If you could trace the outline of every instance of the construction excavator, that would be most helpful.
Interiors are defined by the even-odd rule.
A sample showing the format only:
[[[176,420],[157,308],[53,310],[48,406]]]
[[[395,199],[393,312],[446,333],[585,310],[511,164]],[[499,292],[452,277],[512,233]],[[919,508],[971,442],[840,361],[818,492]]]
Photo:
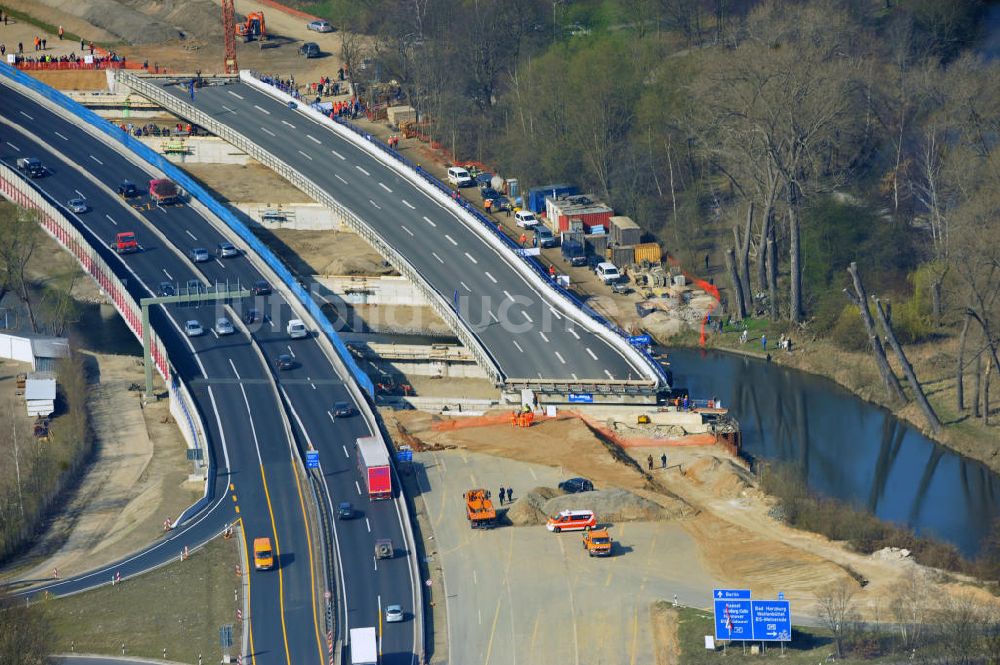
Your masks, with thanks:
[[[255,39],[262,42],[267,40],[264,12],[260,11],[250,12],[246,17],[244,22],[235,26],[237,36],[243,37],[244,41],[248,42]]]

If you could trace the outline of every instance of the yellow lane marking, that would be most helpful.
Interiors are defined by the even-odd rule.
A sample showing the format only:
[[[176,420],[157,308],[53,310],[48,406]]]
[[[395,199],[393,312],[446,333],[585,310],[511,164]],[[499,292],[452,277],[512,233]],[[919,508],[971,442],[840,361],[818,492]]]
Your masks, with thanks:
[[[263,485],[275,542],[274,555],[278,562],[279,588],[279,603],[281,614],[281,622],[284,645],[286,657],[286,662],[291,663],[290,653],[288,643],[286,623],[285,618],[282,569],[280,563],[280,549],[273,509],[271,503],[265,474],[263,465],[261,463],[260,470]]]
[[[252,663],[255,665],[255,652],[252,628],[253,623],[250,616],[247,616],[244,624],[248,627],[250,645],[250,652]],[[249,553],[247,542],[245,529],[241,517],[236,521],[238,522],[243,542],[243,549],[245,553]],[[250,581],[249,560],[243,561],[247,583],[247,603],[249,607],[250,589]]]

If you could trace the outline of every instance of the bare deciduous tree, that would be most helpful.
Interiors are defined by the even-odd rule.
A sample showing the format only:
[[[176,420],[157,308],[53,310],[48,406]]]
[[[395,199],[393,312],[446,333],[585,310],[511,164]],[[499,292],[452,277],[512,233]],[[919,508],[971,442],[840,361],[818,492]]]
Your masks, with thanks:
[[[817,592],[816,596],[818,605],[819,617],[824,626],[830,631],[835,644],[838,657],[843,657],[846,638],[852,625],[856,619],[856,611],[853,604],[853,598],[856,592],[855,584],[845,580],[827,586]]]

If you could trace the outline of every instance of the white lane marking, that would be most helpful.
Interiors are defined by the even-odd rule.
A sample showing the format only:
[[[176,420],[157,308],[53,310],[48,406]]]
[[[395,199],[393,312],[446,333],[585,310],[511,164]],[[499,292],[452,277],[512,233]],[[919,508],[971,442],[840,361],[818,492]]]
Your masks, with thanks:
[[[572,335],[579,341],[580,337],[573,328],[568,328],[568,332]]]
[[[219,340],[219,336],[213,326],[210,330],[215,338]]]
[[[86,196],[81,192],[77,189],[73,190],[78,194],[80,198],[85,199],[86,199]]]
[[[93,155],[89,155],[90,158],[98,164],[103,166],[104,164],[103,162],[94,156]]]
[[[433,227],[435,227],[437,226],[435,222],[434,222],[430,219],[428,217],[424,216],[423,219],[429,224]]]
[[[445,262],[434,252],[432,252],[432,256],[441,263],[443,264]]]
[[[367,176],[370,176],[370,173],[363,168],[359,165],[356,165],[356,168],[360,171]]]
[[[173,281],[173,277],[170,274],[164,267],[162,270],[167,277],[172,281]]]
[[[233,109],[225,105],[222,105],[222,106],[226,111],[235,115],[237,112]]]
[[[299,154],[300,154],[305,157],[311,161],[314,159],[307,153],[301,150],[298,150]]]
[[[378,568],[377,567],[377,558],[373,557],[374,570],[377,572]],[[381,616],[380,597],[379,595],[379,606],[378,615]]]
[[[235,375],[238,380],[241,379],[240,375],[235,366],[233,361],[230,357],[229,362],[229,363]]]
[[[249,422],[251,427],[251,431],[254,442],[259,464],[263,466],[258,439],[254,423],[254,413],[249,404],[249,401],[244,386],[241,382],[239,385],[249,417]]]
[[[370,523],[369,518],[366,517],[366,521],[365,519],[367,529],[370,534],[371,531],[371,527]]]
[[[471,292],[471,289],[463,282],[465,281],[460,281],[461,286],[466,290],[470,292]]]
[[[593,360],[597,360],[597,357],[592,350],[588,347],[585,348],[587,349],[585,349],[590,356]]]
[[[263,108],[258,105],[254,105],[254,108],[266,114],[266,115],[270,115],[269,111]]]
[[[572,377],[574,381],[578,380],[578,378],[576,374],[575,373],[571,373],[571,377]]]
[[[414,233],[409,229],[405,226],[401,226],[402,229],[406,232],[413,237],[414,235]]]
[[[377,209],[381,209],[381,207],[376,203],[373,200],[369,199],[369,202]]]
[[[491,318],[494,322],[499,323],[499,321],[495,314],[491,311],[490,310],[489,314]]]
[[[70,140],[66,136],[57,131],[54,131],[54,135],[55,134],[64,140],[66,141]]]
[[[517,348],[519,352],[523,353],[523,349],[516,340],[512,340],[513,345]]]
[[[317,388],[315,384],[310,381],[310,383],[311,387],[315,390],[317,390]],[[310,377],[307,377],[307,381],[309,378]]]
[[[469,260],[475,264],[478,264],[478,260],[471,255],[470,253],[466,252],[465,253],[465,254]]]
[[[189,230],[185,230],[185,231],[193,240],[197,240],[197,237],[190,232]]]
[[[227,267],[223,264],[219,258],[216,258],[215,260],[220,266],[220,267],[224,268]]]
[[[276,326],[273,320],[269,318],[265,317],[265,319],[272,328],[275,328]]]
[[[231,90],[228,91],[228,95],[229,94],[239,99],[243,100],[244,98],[243,96]]]
[[[333,154],[342,160],[345,160],[346,158],[338,152],[335,150],[331,150],[332,155]]]
[[[562,317],[554,308],[550,308],[551,313],[558,319],[561,321]]]
[[[108,214],[106,214],[105,217],[115,225],[117,226],[119,224]]]
[[[458,244],[450,235],[446,234],[445,233],[445,238],[455,246],[459,245]]]
[[[349,455],[346,445],[342,445],[343,451],[345,455],[346,458],[349,458]],[[332,419],[332,414],[331,417]]]
[[[357,480],[355,480],[356,489],[358,494],[361,495],[361,491],[360,486]]]
[[[478,619],[480,626],[482,623],[482,616],[481,609],[477,608]]]
[[[273,137],[277,136],[276,135],[276,134],[266,128],[262,127],[259,129],[264,132]]]
[[[562,355],[561,356],[560,352],[556,351],[555,354],[562,364],[566,364],[566,362]]]
[[[379,185],[386,191],[390,193],[392,193],[393,190],[388,187],[388,186],[381,182],[379,182]]]
[[[406,200],[402,198],[401,202],[406,206],[412,210],[413,209],[415,209],[415,207]]]
[[[348,184],[348,181],[342,177],[338,174],[334,174],[336,178],[345,184]]]
[[[614,376],[613,375],[610,371],[605,369],[604,371],[610,380],[614,380]]]
[[[533,323],[533,320],[527,312],[523,312],[523,314],[526,319],[529,323]]]
[[[30,120],[34,120],[33,116],[30,115],[22,110],[19,110],[19,113]]]
[[[305,135],[311,140],[317,144],[323,144],[320,140],[309,134]]]
[[[503,292],[511,302],[516,302],[514,297],[506,290],[503,290]]]
[[[539,331],[539,335],[542,337],[544,341],[548,343],[549,342],[549,338],[547,337],[543,331]]]
[[[12,148],[18,152],[21,152],[20,148],[8,141],[4,142]]]
[[[477,586],[478,582],[477,572],[474,568],[473,572],[473,576],[474,584],[476,584]]]
[[[498,281],[489,271],[485,271],[484,273],[494,284],[498,283]]]
[[[287,126],[293,129],[297,128],[295,126],[295,125],[285,120],[280,121]]]
[[[291,345],[286,345],[286,347],[293,358],[295,358],[296,357],[294,352],[290,346]]]

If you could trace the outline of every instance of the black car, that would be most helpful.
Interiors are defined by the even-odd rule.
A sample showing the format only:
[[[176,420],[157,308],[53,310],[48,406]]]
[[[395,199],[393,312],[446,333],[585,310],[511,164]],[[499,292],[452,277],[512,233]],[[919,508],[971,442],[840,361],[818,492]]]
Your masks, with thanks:
[[[118,195],[126,199],[132,198],[138,195],[138,189],[135,184],[128,180],[123,180],[118,187]]]
[[[558,488],[568,494],[592,491],[594,490],[593,483],[587,479],[580,477],[576,477],[563,481],[558,484]]]
[[[258,320],[259,316],[258,310],[254,309],[250,309],[245,312],[243,319],[245,323],[249,324],[253,324]]]
[[[256,296],[267,295],[271,294],[272,290],[270,284],[265,280],[257,280],[251,288],[251,293]]]
[[[490,187],[487,187],[480,190],[481,197],[484,201],[488,199],[493,200],[499,199],[502,196],[500,192]]]
[[[338,519],[345,520],[352,519],[355,513],[352,504],[349,502],[342,502],[338,504],[337,513]]]
[[[300,46],[299,51],[300,54],[307,58],[314,58],[319,57],[321,53],[319,45],[314,42],[306,42]]]
[[[288,354],[282,354],[277,357],[276,364],[278,370],[289,370],[294,368],[295,364],[294,360],[292,356]]]
[[[158,289],[158,297],[168,297],[176,295],[176,290],[174,284],[170,282],[161,282]]]
[[[348,417],[353,415],[354,411],[353,407],[349,402],[339,401],[334,404],[332,411],[334,418],[343,417]]]

